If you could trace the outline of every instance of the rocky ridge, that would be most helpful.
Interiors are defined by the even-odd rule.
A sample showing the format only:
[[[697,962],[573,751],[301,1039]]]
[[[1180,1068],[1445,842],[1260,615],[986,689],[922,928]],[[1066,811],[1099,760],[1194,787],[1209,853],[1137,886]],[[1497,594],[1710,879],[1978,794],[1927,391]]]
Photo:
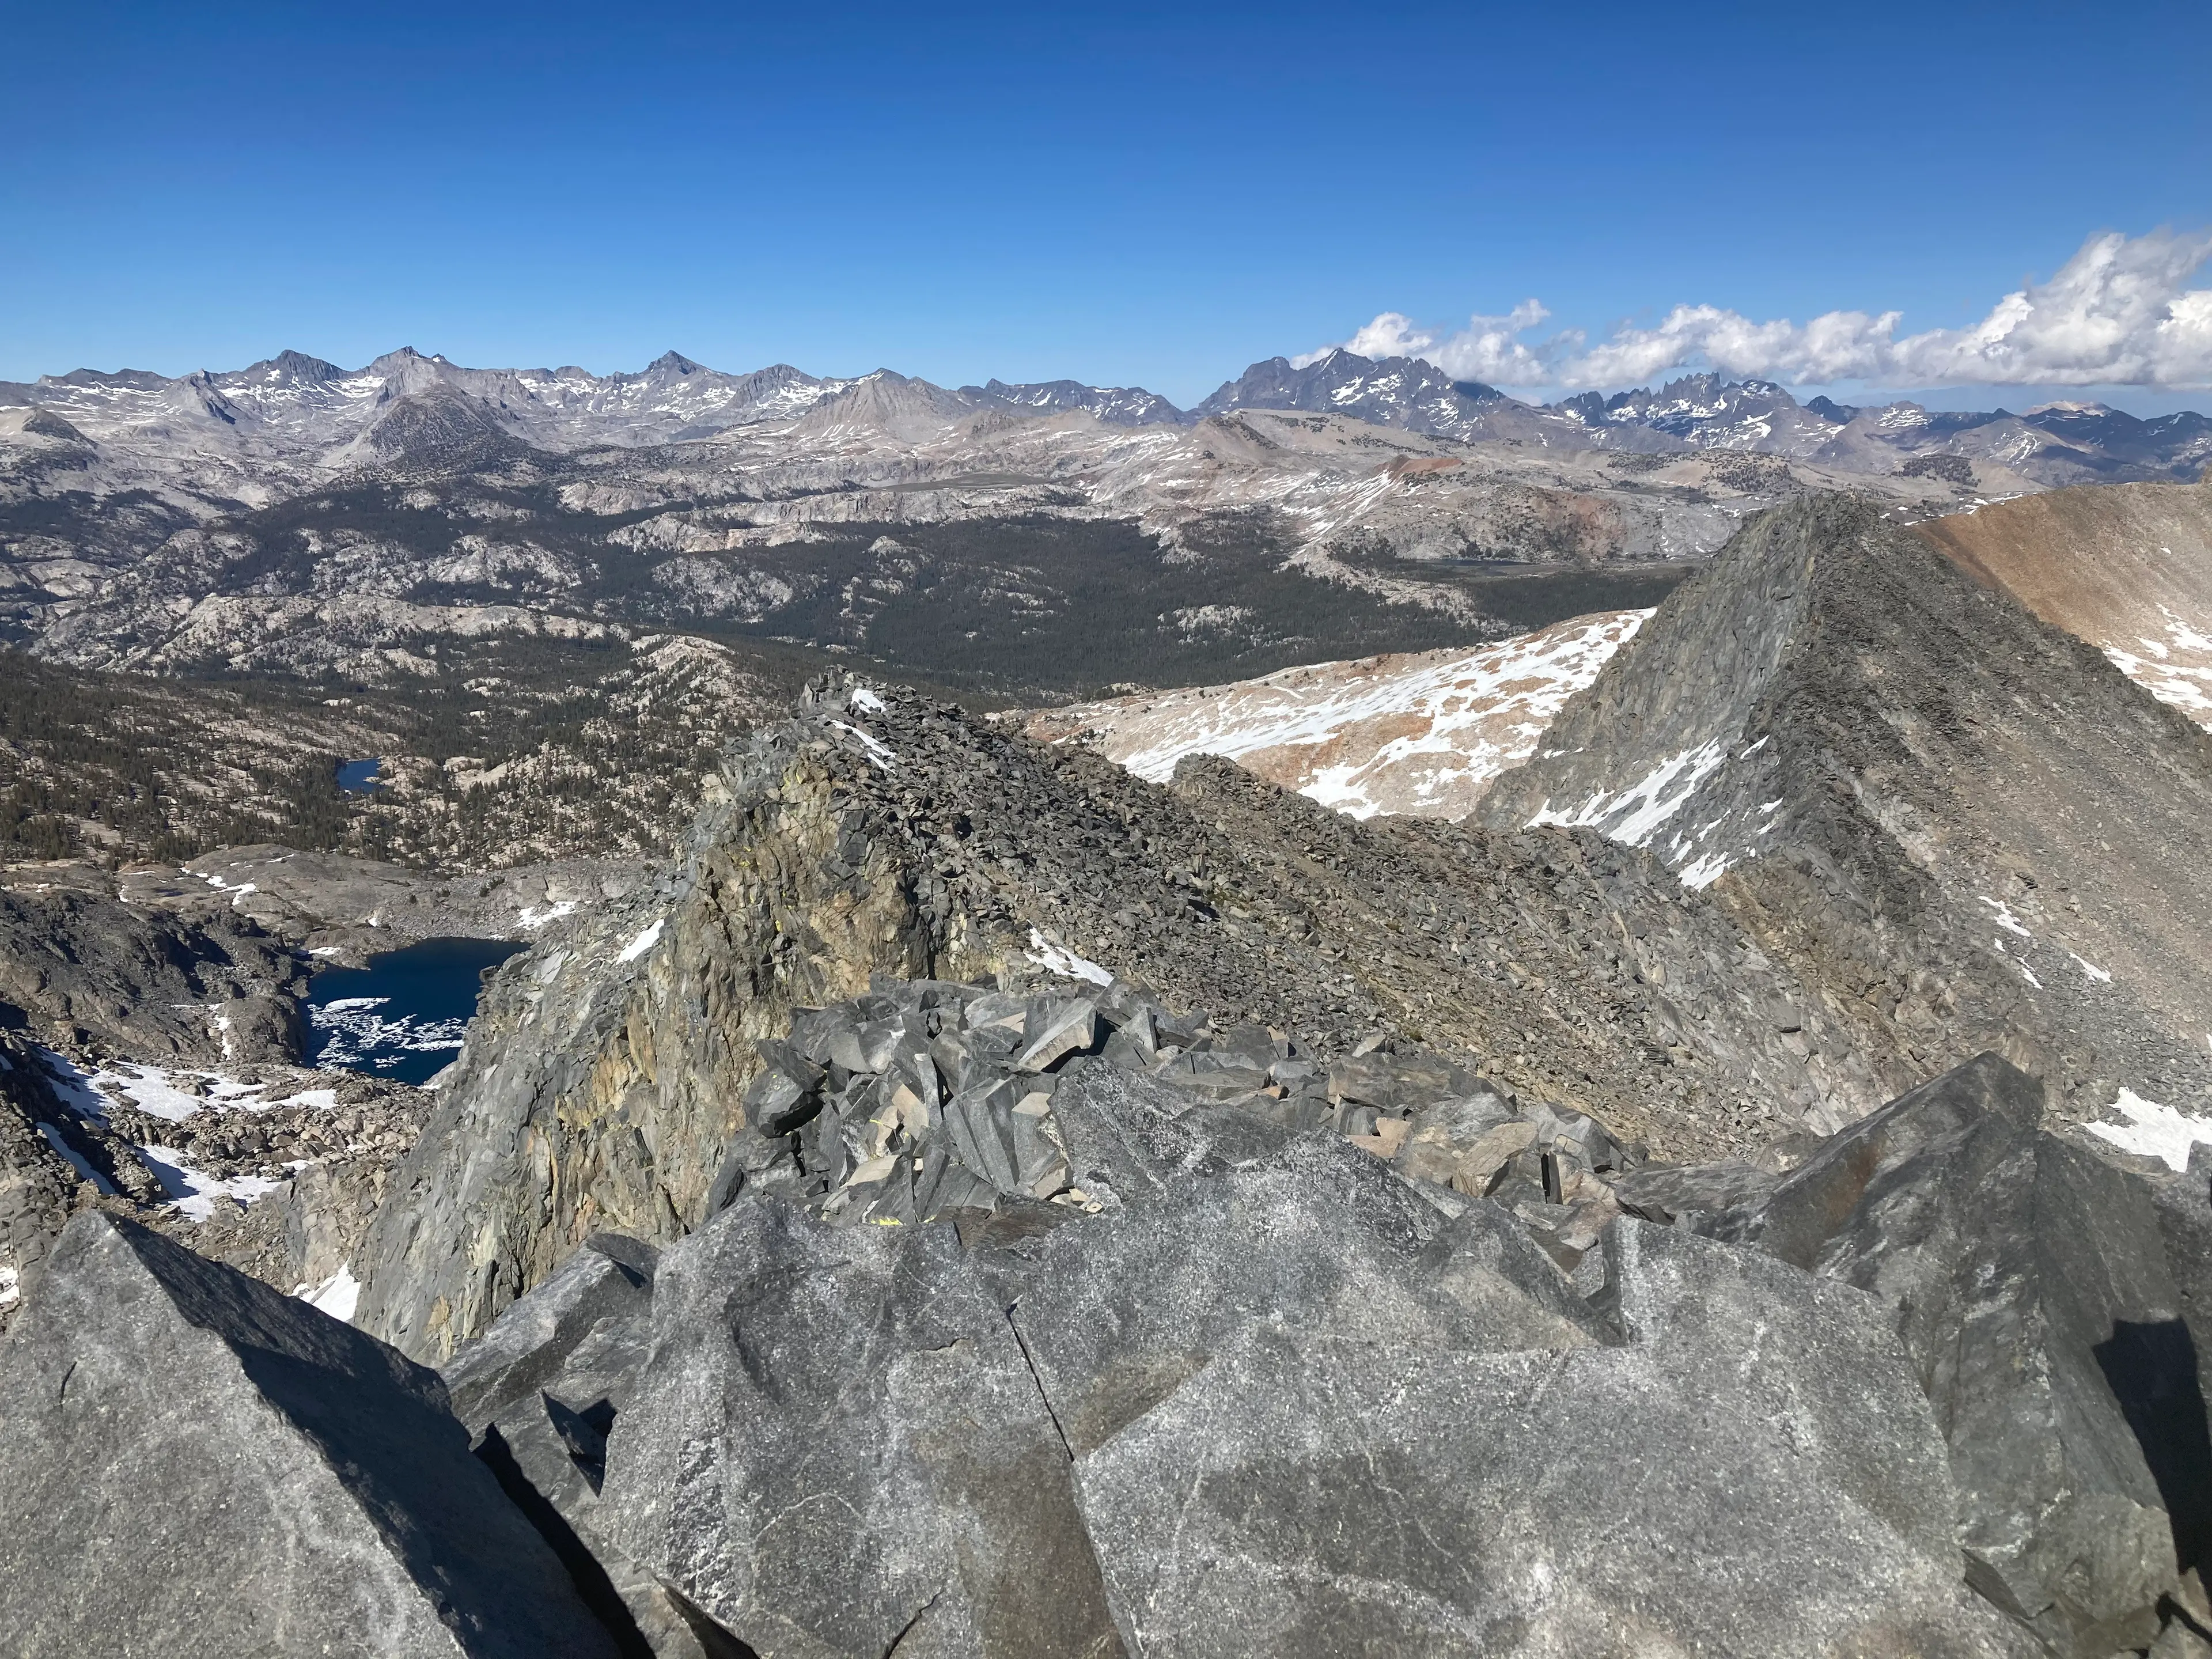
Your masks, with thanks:
[[[1805,981],[1828,987],[1923,1072],[1959,1043],[1995,1048],[2049,1079],[2065,1109],[2083,1120],[2100,1116],[2122,1093],[2197,1113],[2212,1099],[2203,1034],[2212,1024],[2212,991],[2199,941],[2212,917],[2202,884],[2176,877],[2212,860],[2212,738],[2174,709],[2151,699],[2092,646],[2043,622],[2008,593],[1983,585],[1924,540],[1853,503],[1819,501],[1782,510],[1747,528],[1716,561],[1670,598],[1553,724],[1537,757],[1494,783],[1479,813],[1488,824],[1572,823],[1651,851]]]
[[[1980,1057],[1783,1165],[1650,1166],[1586,1117],[1530,1108],[1416,1057],[1331,1068],[1336,1123],[1300,1130],[1302,1083],[1252,1085],[1298,1056],[1268,1032],[1208,1031],[1121,988],[1021,1001],[975,988],[891,982],[800,1023],[756,1103],[777,1103],[737,1148],[712,1217],[670,1249],[598,1237],[448,1366],[458,1410],[605,1570],[643,1631],[690,1609],[672,1652],[712,1629],[762,1652],[874,1652],[910,1632],[953,1652],[1322,1652],[1353,1638],[1443,1652],[1617,1653],[1700,1640],[1718,1651],[2108,1655],[2119,1646],[2191,1652],[2202,1592],[2203,1386],[2188,1332],[2212,1290],[2203,1158],[2186,1176],[2043,1127],[2040,1085],[1993,1055]],[[786,1542],[775,1522],[803,1492],[839,1500]],[[1614,1475],[1604,1444],[1661,1468],[1658,1493]],[[1022,1111],[1058,1170],[1036,1181],[1020,1156]],[[1556,1567],[1532,1583],[1513,1567],[1532,1547]],[[1558,1491],[1559,1456],[1583,1475]]]
[[[1521,1100],[1429,1054],[1376,1046],[1320,1067],[1291,1036],[1182,1016],[1121,982],[1017,996],[974,985],[886,981],[759,1045],[767,1061],[701,1224],[666,1248],[596,1233],[432,1378],[363,1335],[105,1217],[71,1224],[29,1318],[0,1349],[0,1391],[40,1412],[99,1411],[113,1442],[148,1446],[192,1514],[202,1493],[245,1496],[273,1457],[425,1534],[407,1560],[441,1559],[431,1601],[467,1653],[532,1638],[511,1602],[559,1559],[566,1640],[653,1656],[1339,1652],[1346,1643],[1449,1654],[1626,1654],[1660,1646],[1782,1655],[2189,1655],[2203,1631],[2203,1310],[2212,1304],[2212,1152],[2179,1172],[2045,1120],[2039,1084],[1986,1054],[1840,1132],[1753,1165],[1655,1164],[1586,1115]],[[164,1606],[118,1583],[161,1538],[126,1504],[88,1559],[9,1578],[10,1611],[51,1644],[99,1619],[156,1626]],[[209,1521],[218,1574],[193,1625],[161,1626],[187,1655],[282,1617],[352,1565],[316,1565],[317,1588],[271,1570],[251,1525]],[[180,1418],[126,1383],[194,1329],[221,1342]],[[411,1512],[425,1459],[467,1492],[481,1557]],[[15,1476],[24,1439],[0,1451],[23,1521],[64,1500]],[[470,1436],[481,1468],[450,1468]]]
[[[272,1062],[251,1101],[204,1059],[225,1027],[182,1019],[174,1063],[74,1073],[18,1028],[0,1035],[0,1400],[33,1431],[0,1445],[0,1610],[41,1654],[109,1632],[189,1656],[370,1607],[392,1650],[765,1656],[1436,1653],[2185,1656],[2209,1651],[2212,1158],[2189,1058],[2207,737],[2109,660],[1864,503],[1813,501],[1756,520],[1608,659],[1472,822],[1348,817],[1210,756],[1185,757],[1162,785],[915,694],[836,675],[721,758],[679,859],[534,919],[535,945],[501,969],[441,1098],[308,1100]],[[173,939],[151,959],[62,951],[19,994],[124,1022],[137,985],[244,983],[264,933],[414,894],[441,917],[506,901],[261,847],[191,871],[142,872],[136,907],[82,883],[38,896],[73,926]],[[293,1178],[185,1231],[164,1170],[204,1160],[263,1185]],[[88,1443],[126,1450],[87,1482],[50,1449]],[[314,1548],[278,1548],[265,1518],[306,1514]],[[179,1597],[181,1527],[215,1569]],[[145,1468],[176,1504],[133,1504],[116,1483]]]
[[[426,1358],[449,1352],[597,1228],[665,1243],[697,1224],[758,1063],[754,1042],[782,1034],[795,1010],[859,994],[874,974],[1028,985],[1051,973],[1140,982],[1169,1005],[1299,1033],[1327,1060],[1376,1033],[1428,1045],[1524,1094],[1601,1116],[1668,1156],[1697,1155],[1839,1126],[1878,1104],[1901,1058],[1827,992],[1780,969],[1715,908],[1680,890],[1649,857],[1581,833],[1496,834],[1428,820],[1349,820],[1214,759],[1187,760],[1164,790],[1086,752],[1052,750],[928,700],[848,681],[817,687],[800,719],[735,749],[682,864],[629,901],[555,923],[491,981],[476,1031],[357,1270],[365,1327]]]

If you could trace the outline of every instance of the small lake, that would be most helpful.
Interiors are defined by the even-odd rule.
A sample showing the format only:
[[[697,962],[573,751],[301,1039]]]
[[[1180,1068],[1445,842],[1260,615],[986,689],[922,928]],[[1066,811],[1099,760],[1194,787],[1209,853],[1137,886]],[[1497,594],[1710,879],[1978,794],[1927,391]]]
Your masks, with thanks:
[[[337,769],[337,783],[341,791],[354,793],[367,793],[378,787],[381,762],[380,758],[367,758],[340,762]]]
[[[368,1073],[420,1086],[458,1057],[467,1024],[477,1011],[483,972],[526,948],[510,941],[450,938],[430,939],[372,957],[364,969],[331,968],[317,973],[310,983],[308,1064]]]

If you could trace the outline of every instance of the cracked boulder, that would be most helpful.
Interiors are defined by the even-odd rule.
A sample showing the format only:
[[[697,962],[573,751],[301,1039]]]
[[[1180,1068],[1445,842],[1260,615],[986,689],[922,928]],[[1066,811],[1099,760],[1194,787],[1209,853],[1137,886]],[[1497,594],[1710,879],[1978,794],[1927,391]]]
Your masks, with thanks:
[[[128,1221],[88,1212],[72,1221],[51,1254],[36,1296],[0,1354],[0,1621],[10,1655],[41,1659],[96,1651],[227,1659],[240,1653],[612,1659],[617,1650],[547,1546],[475,1458],[437,1376],[349,1327]]]
[[[760,1195],[742,1200],[662,1257],[652,1297],[650,1355],[611,1425],[593,1522],[622,1553],[764,1659],[878,1659],[888,1652],[1043,1659],[1119,1651],[1097,1565],[1074,1498],[1066,1450],[1004,1312],[986,1292],[954,1227],[830,1227],[802,1208]]]
[[[1349,1652],[1437,1656],[1666,1654],[2031,1656],[2033,1644],[1961,1586],[1942,1442],[1899,1344],[1874,1299],[1752,1254],[1628,1221],[1612,1243],[1628,1342],[1491,1352],[1373,1341],[1363,1332],[1257,1319],[1165,1398],[1077,1460],[1077,1486],[1125,1643],[1155,1659],[1321,1659]]]
[[[476,1437],[476,1453],[559,1555],[584,1598],[629,1659],[724,1659],[738,1651],[727,1632],[609,1540],[599,1510],[611,1431],[630,1404],[630,1388],[647,1358],[657,1252],[635,1240],[600,1233],[593,1236],[539,1289],[507,1309],[481,1340],[465,1350],[443,1372],[457,1413]]]

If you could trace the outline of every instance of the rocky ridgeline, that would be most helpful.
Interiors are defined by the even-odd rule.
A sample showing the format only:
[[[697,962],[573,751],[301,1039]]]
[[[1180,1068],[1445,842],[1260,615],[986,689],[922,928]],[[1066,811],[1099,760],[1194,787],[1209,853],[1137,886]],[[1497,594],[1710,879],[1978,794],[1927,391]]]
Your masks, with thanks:
[[[2195,1655],[2212,1653],[2201,1574],[2212,1535],[2204,1408],[2212,1293],[2212,1161],[2179,1174],[2045,1121],[2043,1087],[1993,1055],[1974,1060],[1833,1136],[1759,1165],[1651,1165],[1589,1118],[1514,1100],[1431,1054],[1375,1048],[1323,1065],[1267,1029],[1180,1019],[1124,985],[1018,997],[975,986],[885,981],[775,1039],[702,1224],[668,1248],[597,1233],[434,1375],[312,1309],[108,1216],[78,1217],[0,1362],[0,1583],[25,1655],[72,1653],[93,1628],[124,1651],[288,1651],[374,1608],[380,1653],[719,1656],[1526,1654]],[[190,1595],[170,1566],[190,1538]],[[81,1468],[51,1449],[96,1443]]]
[[[1559,715],[1536,757],[1497,780],[1478,814],[1498,830],[1537,822],[1583,825],[1645,848],[1723,909],[1765,956],[1829,993],[1868,1053],[1900,1055],[1891,1091],[1988,1048],[2047,1078],[2068,1115],[2092,1121],[2124,1090],[2191,1113],[2211,1110],[2212,888],[2196,873],[2212,867],[2212,735],[2130,681],[2104,653],[1859,501],[1825,496],[1762,514],[1678,591]],[[2025,592],[2121,583],[2138,619],[2181,568],[2175,559],[2107,568],[2077,551],[2011,570]],[[2123,501],[2106,508],[2114,538],[2132,522]],[[2183,507],[2154,501],[2180,527]]]
[[[31,1066],[0,1071],[0,1224],[40,1251],[0,1364],[0,1609],[24,1652],[311,1650],[369,1628],[381,1653],[830,1656],[1630,1655],[2212,1656],[2212,1152],[2147,1101],[2162,1162],[2081,1127],[2133,1079],[2196,1099],[2202,849],[2212,747],[2106,662],[1859,508],[1824,501],[1765,518],[1668,601],[1489,800],[1500,827],[1347,820],[1216,760],[1186,760],[1164,788],[919,698],[836,678],[726,755],[678,863],[557,917],[494,976],[465,1051],[404,1162],[328,1160],[196,1243],[273,1281],[362,1280],[356,1330],[135,1225],[133,1194],[72,1195]],[[258,1170],[284,1147],[208,1123],[205,1154]],[[96,1133],[70,1159],[129,1175]]]
[[[1169,1007],[1297,1034],[1322,1063],[1345,1057],[1370,1033],[1430,1048],[1499,1089],[1600,1119],[1668,1158],[1719,1157],[1851,1121],[1914,1076],[1831,994],[1792,975],[1645,854],[1577,830],[1495,833],[1439,822],[1348,820],[1212,758],[1187,760],[1164,789],[1089,753],[1051,749],[930,700],[843,681],[818,683],[797,717],[732,749],[680,866],[592,912],[556,921],[491,981],[472,1037],[359,1261],[362,1326],[427,1362],[441,1360],[600,1228],[668,1243],[702,1220],[766,1039],[784,1037],[795,1015],[865,993],[874,975],[992,984],[1026,994],[1070,974],[1121,978]]]

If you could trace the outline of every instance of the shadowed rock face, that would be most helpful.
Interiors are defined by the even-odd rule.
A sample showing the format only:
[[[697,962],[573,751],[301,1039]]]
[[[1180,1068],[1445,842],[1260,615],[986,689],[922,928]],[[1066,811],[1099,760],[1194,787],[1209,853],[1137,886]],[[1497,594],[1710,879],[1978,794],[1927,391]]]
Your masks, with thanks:
[[[88,1214],[73,1222],[53,1252],[31,1310],[0,1349],[0,1409],[10,1428],[0,1452],[0,1604],[10,1651],[27,1658],[86,1653],[333,1653],[611,1659],[615,1648],[580,1601],[556,1559],[473,1457],[436,1376],[328,1316],[123,1220]]]
[[[2203,1032],[2212,1029],[2212,889],[2176,873],[2212,867],[2212,738],[2129,682],[2103,655],[1972,579],[1922,539],[1845,501],[1822,498],[1763,516],[1673,596],[1553,726],[1545,754],[1496,782],[1481,811],[1492,825],[1572,823],[1646,848],[1717,901],[1765,951],[1844,1000],[1869,1050],[1901,1056],[1893,1088],[1990,1048],[2048,1076],[2067,1114],[2093,1119],[2124,1088],[2172,1105],[2212,1100]]]
[[[1959,1501],[1959,1534],[1970,1583],[2059,1654],[2091,1659],[2152,1642],[2179,1574],[2204,1571],[2212,1539],[2205,1502],[2212,1466],[2206,1415],[2212,1294],[2212,1152],[2201,1152],[2185,1174],[2081,1134],[2045,1131],[2044,1085],[1993,1054],[1982,1055],[1839,1133],[1769,1189],[1717,1196],[1710,1171],[1638,1172],[1619,1183],[1622,1201],[1646,1206],[1668,1177],[1678,1193],[1715,1194],[1683,1224],[1868,1291],[1883,1302],[1943,1433]]]
[[[127,906],[103,891],[59,887],[0,890],[0,1023],[68,1048],[105,1049],[153,1060],[179,1056],[296,1061],[300,1053],[300,1003],[306,993],[306,973],[286,948],[246,920],[217,912],[185,919]]]

